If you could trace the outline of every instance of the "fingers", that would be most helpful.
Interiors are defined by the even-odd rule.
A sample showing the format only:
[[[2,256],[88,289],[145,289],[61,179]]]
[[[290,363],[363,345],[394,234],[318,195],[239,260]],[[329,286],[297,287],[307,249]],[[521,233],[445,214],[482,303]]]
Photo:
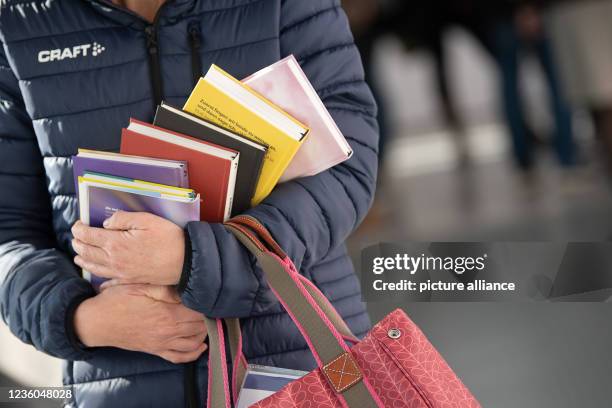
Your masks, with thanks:
[[[104,221],[103,225],[106,230],[138,230],[147,229],[147,228],[151,221],[152,214],[143,212],[138,212],[116,211],[112,216]]]
[[[128,280],[113,278],[103,282],[100,286],[100,292],[115,287],[122,287],[126,289],[128,294],[134,295],[145,296],[145,288],[149,284],[143,284],[131,282]]]
[[[104,281],[100,286],[100,292],[102,292],[106,289],[116,286],[125,285],[129,283],[124,282],[119,279],[109,279],[111,280]]]
[[[173,311],[175,320],[180,323],[185,322],[192,322],[203,321],[204,317],[202,314],[189,308],[188,308],[181,304],[176,304]]]
[[[205,336],[199,334],[194,336],[188,337],[183,337],[174,339],[168,343],[168,347],[170,351],[190,352],[198,349],[204,341]]]
[[[114,232],[105,230],[101,228],[97,228],[88,226],[84,224],[80,221],[77,221],[73,226],[71,230],[74,237],[75,238],[84,243],[93,246],[101,248],[109,241],[110,241],[114,234]]]
[[[184,352],[174,351],[170,350],[159,353],[158,355],[166,360],[176,364],[191,362],[197,360],[202,353],[207,349],[207,344],[201,343],[196,350],[189,352]]]
[[[73,261],[79,266],[85,270],[93,274],[103,278],[115,278],[119,276],[118,272],[106,266],[94,263],[86,260],[80,256],[76,256]]]
[[[86,243],[76,238],[72,240],[72,245],[76,253],[86,260],[97,264],[104,265],[109,265],[109,257],[107,252],[102,248],[86,244]]]
[[[72,232],[74,237],[72,244],[75,251],[78,255],[74,258],[74,262],[79,266],[85,270],[100,277],[107,278],[115,278],[120,277],[117,266],[112,257],[116,255],[110,249],[116,250],[117,244],[117,232],[91,227],[77,221],[72,228]]]
[[[202,319],[201,321],[181,323],[176,331],[176,337],[185,337],[200,336],[203,342],[204,338],[206,338],[207,332],[205,323]]]
[[[153,299],[164,302],[169,303],[180,304],[181,302],[180,296],[178,294],[175,287],[171,286],[155,285],[147,285],[145,292],[145,294]]]
[[[174,304],[181,304],[181,299],[177,292],[175,287],[169,286],[149,284],[134,283],[121,279],[111,279],[103,283],[99,288],[102,290],[115,286],[124,285],[130,285],[130,293],[136,295],[145,296],[157,301]]]

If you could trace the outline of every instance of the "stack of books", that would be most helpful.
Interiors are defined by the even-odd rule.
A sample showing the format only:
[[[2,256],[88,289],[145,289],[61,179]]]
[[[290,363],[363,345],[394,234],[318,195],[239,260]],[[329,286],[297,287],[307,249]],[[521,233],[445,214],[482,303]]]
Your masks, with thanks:
[[[152,124],[133,119],[122,131],[120,153],[115,153],[82,149],[73,158],[73,168],[81,222],[100,228],[104,220],[118,210],[150,212],[167,219],[182,227],[191,221],[221,222],[258,204],[270,194],[278,183],[318,174],[350,158],[352,150],[294,57],[290,56],[252,75],[240,82],[214,64],[199,81],[182,109],[163,103],[159,106]],[[98,284],[102,282],[84,272],[84,276]]]

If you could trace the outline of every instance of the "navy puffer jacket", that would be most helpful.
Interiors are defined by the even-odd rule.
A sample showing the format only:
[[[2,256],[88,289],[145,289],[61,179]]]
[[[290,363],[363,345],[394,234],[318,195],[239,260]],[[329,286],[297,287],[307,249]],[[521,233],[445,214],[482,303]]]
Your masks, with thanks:
[[[70,162],[78,147],[118,151],[121,129],[131,117],[149,121],[160,98],[180,107],[192,89],[195,77],[214,62],[240,79],[288,55],[295,55],[356,153],[349,161],[319,175],[282,184],[260,205],[248,211],[267,226],[305,275],[320,287],[358,335],[369,329],[369,320],[360,298],[360,288],[343,243],[367,212],[374,194],[377,163],[377,132],[374,101],[365,82],[359,56],[339,0],[170,0],[162,7],[154,24],[102,0],[10,0],[0,2],[0,308],[3,319],[18,338],[42,351],[67,360],[63,382],[75,385],[71,406],[96,407],[171,407],[184,405],[183,368],[151,355],[114,349],[82,349],[72,334],[71,317],[77,304],[93,292],[72,261],[70,228],[78,216]],[[182,296],[184,304],[211,317],[241,317],[246,338],[245,351],[250,360],[262,364],[309,369],[313,363],[300,334],[263,284],[256,263],[221,224],[192,223],[188,227],[193,252],[191,269]],[[205,401],[206,354],[197,362],[200,400]]]

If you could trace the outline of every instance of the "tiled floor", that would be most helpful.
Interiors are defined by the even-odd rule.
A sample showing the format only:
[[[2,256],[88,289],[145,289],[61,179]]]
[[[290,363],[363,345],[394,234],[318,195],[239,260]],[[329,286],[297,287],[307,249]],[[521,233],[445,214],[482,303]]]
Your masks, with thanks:
[[[466,168],[455,167],[424,172],[413,169],[398,171],[391,165],[386,166],[381,176],[381,187],[378,191],[376,203],[370,217],[353,237],[353,242],[368,241],[372,236],[377,240],[387,239],[484,241],[591,240],[612,239],[612,178],[607,178],[592,144],[587,144],[583,149],[589,163],[572,170],[561,170],[546,153],[541,154],[541,161],[534,171],[527,175],[519,173],[504,156],[478,163]],[[410,143],[403,147],[405,160],[410,160]]]

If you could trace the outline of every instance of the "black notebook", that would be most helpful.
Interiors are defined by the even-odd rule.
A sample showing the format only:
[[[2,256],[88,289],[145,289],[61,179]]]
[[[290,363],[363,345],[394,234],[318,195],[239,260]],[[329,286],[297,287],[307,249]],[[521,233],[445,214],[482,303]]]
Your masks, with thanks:
[[[190,136],[224,147],[238,151],[241,155],[237,173],[232,211],[232,216],[243,213],[250,208],[250,203],[255,191],[265,156],[268,148],[255,142],[226,130],[163,102],[157,109],[153,125]]]

